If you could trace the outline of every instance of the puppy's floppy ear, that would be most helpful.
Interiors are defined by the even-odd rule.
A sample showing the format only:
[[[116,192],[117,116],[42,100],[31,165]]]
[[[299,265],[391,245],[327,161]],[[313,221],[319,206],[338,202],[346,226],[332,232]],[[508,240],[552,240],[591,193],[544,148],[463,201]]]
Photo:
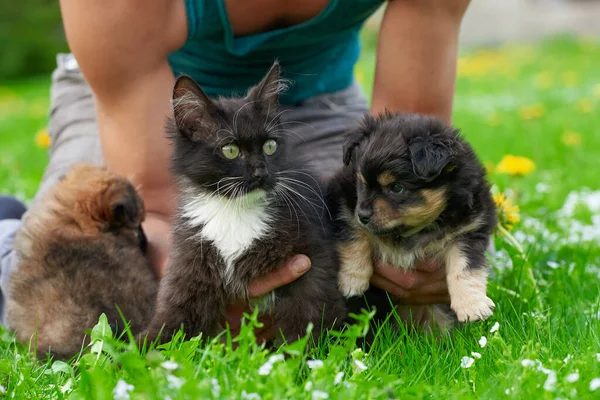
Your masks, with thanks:
[[[173,91],[173,109],[174,119],[177,127],[180,132],[191,140],[198,140],[204,132],[212,132],[215,126],[215,118],[217,111],[217,107],[206,95],[193,79],[184,75],[177,78]]]
[[[286,90],[288,85],[286,80],[281,79],[281,68],[278,62],[276,60],[261,82],[257,85],[251,88],[248,92],[246,99],[250,101],[260,101],[263,106],[272,111],[276,109],[279,105],[279,97],[280,93]]]
[[[343,161],[345,166],[349,165],[355,155],[356,148],[366,139],[368,138],[374,129],[376,121],[372,116],[368,115],[364,117],[364,118],[360,126],[354,130],[347,133],[343,147]]]
[[[425,137],[417,137],[410,141],[409,148],[413,170],[416,176],[428,182],[432,181],[440,175],[444,169],[452,160],[455,153],[453,146],[455,142],[452,139],[435,136]]]
[[[343,147],[343,162],[345,166],[348,166],[351,162],[354,156],[355,151],[362,141],[367,138],[366,134],[362,128],[349,132],[346,137]]]

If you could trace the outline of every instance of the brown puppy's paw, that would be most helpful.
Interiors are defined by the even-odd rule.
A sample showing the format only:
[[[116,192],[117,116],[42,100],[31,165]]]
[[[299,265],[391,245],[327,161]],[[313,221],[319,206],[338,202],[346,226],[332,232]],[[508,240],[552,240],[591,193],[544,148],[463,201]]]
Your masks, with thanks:
[[[494,302],[484,294],[476,297],[471,296],[471,297],[466,296],[459,299],[452,299],[451,303],[451,307],[456,314],[459,321],[462,322],[471,322],[480,320],[484,320],[491,316],[495,307]]]

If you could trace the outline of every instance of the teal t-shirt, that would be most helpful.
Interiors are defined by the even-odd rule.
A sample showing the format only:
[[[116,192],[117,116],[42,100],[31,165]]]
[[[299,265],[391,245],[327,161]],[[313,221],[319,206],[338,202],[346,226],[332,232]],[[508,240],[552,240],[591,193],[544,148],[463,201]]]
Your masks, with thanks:
[[[281,98],[282,104],[297,104],[310,97],[343,89],[352,84],[354,67],[359,55],[359,32],[365,20],[377,10],[384,0],[331,0],[322,12],[306,22],[281,29],[240,37],[234,37],[223,0],[186,0],[188,27],[188,37],[184,47],[169,55],[169,61],[176,76],[184,74],[193,77],[209,96],[244,94],[249,87],[257,84],[277,58],[280,62],[284,77],[292,81],[291,87]]]

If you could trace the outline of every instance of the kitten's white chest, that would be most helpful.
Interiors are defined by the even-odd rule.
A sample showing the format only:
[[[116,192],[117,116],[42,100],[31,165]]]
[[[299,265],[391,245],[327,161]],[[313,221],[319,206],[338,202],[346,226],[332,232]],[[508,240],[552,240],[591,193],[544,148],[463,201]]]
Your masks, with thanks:
[[[231,199],[220,196],[201,195],[192,197],[184,204],[182,212],[184,217],[189,219],[189,224],[195,227],[202,226],[200,233],[202,241],[208,240],[212,242],[225,262],[225,269],[222,273],[226,284],[230,283],[234,274],[236,260],[252,245],[254,241],[263,237],[269,232],[272,220],[272,216],[268,212],[264,191],[250,193],[243,197]]]

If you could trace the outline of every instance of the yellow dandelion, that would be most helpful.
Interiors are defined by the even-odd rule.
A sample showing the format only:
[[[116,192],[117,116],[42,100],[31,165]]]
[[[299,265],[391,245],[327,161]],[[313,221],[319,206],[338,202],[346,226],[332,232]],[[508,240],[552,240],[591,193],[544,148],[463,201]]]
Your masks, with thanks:
[[[363,71],[359,69],[355,71],[355,77],[360,84],[363,85],[365,84],[365,75]]]
[[[493,194],[494,203],[495,202],[498,220],[498,224],[505,229],[510,232],[514,227],[514,225],[520,222],[520,210],[519,206],[512,203],[512,199],[508,198],[504,193]]]
[[[510,74],[514,68],[510,68],[512,67],[507,56],[503,52],[496,50],[482,50],[466,56],[460,57],[457,62],[457,75],[460,77],[480,77],[492,73]]]
[[[575,72],[573,71],[567,71],[562,74],[562,81],[565,87],[571,87],[575,86],[578,82],[578,78]]]
[[[519,109],[519,115],[521,119],[526,120],[530,120],[539,118],[545,115],[546,110],[544,105],[539,103],[523,106]]]
[[[579,132],[571,131],[566,131],[562,136],[562,141],[565,145],[570,146],[575,146],[581,144],[582,138],[580,133]]]
[[[49,147],[51,143],[51,139],[48,133],[45,129],[43,129],[38,132],[35,137],[35,142],[37,146],[44,149]]]
[[[511,155],[505,155],[498,165],[496,167],[496,172],[501,174],[516,175],[521,176],[529,174],[535,170],[535,166],[534,162],[530,159],[523,157]]]
[[[487,119],[488,124],[493,127],[499,126],[502,122],[502,116],[496,111],[495,111],[491,113]]]
[[[543,71],[538,73],[537,73],[534,78],[534,85],[539,88],[543,89],[547,89],[552,87],[553,86],[553,82],[554,80],[552,74],[548,71]]]
[[[593,110],[593,105],[592,101],[588,98],[583,98],[579,100],[578,100],[576,104],[577,109],[582,113],[589,113]]]
[[[490,174],[494,172],[495,167],[493,163],[489,161],[485,161],[484,164],[484,166],[486,170],[487,174]]]
[[[600,83],[598,84],[597,84],[593,87],[593,91],[594,95],[596,98],[600,98]]]

